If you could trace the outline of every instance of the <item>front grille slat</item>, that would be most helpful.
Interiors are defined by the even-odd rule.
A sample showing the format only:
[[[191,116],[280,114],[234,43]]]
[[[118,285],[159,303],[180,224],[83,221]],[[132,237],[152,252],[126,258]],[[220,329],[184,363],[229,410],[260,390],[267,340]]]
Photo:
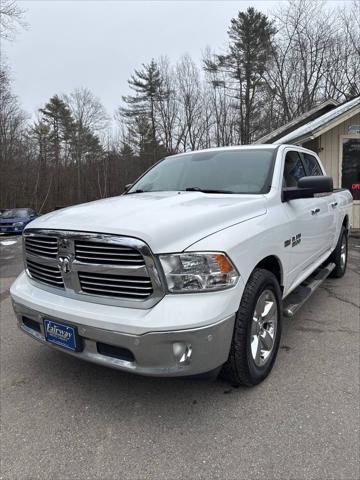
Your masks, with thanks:
[[[47,256],[51,257],[56,258],[57,252],[55,251],[50,251],[38,248],[31,247],[27,246],[26,249],[29,253],[32,253],[37,254],[41,256]]]
[[[33,261],[28,259],[27,261],[28,265],[30,265],[42,270],[53,273],[59,273],[60,275],[60,271],[58,267],[56,266],[47,265],[43,264],[39,264]]]
[[[120,256],[126,258],[136,257],[137,258],[142,259],[142,258],[141,254],[137,253],[129,252],[120,251],[122,252],[112,251],[95,251],[88,249],[82,249],[78,248],[76,253],[83,255],[102,255],[119,257]]]
[[[143,265],[144,262],[142,258],[138,259],[118,258],[114,258],[116,259],[107,256],[99,257],[89,256],[85,256],[77,254],[76,258],[80,261],[85,262],[83,263],[87,263],[90,259],[91,263],[96,260],[97,262],[98,263],[105,262],[109,262],[112,264],[116,263],[130,264],[128,263],[135,264],[133,263]]]
[[[48,277],[51,279],[56,279],[62,282],[62,280],[61,273],[57,274],[51,273],[47,273],[43,270],[37,268],[33,266],[28,266],[28,267],[30,271],[43,276]]]
[[[57,246],[48,246],[41,244],[37,244],[33,242],[27,242],[27,248],[33,248],[48,251],[51,253],[53,252],[51,251],[57,251]]]
[[[60,281],[50,279],[41,275],[37,274],[39,273],[32,272],[31,274],[32,278],[36,278],[35,279],[47,284],[51,286],[63,287],[64,286],[63,281],[59,280]]]
[[[139,286],[129,285],[124,283],[120,284],[97,283],[81,281],[82,285],[87,288],[93,287],[97,287],[118,288],[122,289],[123,288],[135,290],[139,290],[150,291],[152,290],[152,287],[147,286]]]
[[[89,248],[92,250],[98,250],[96,249],[105,250],[114,250],[119,251],[117,250],[130,251],[128,252],[134,251],[131,247],[127,247],[122,245],[118,245],[114,243],[105,243],[99,244],[98,242],[94,242],[90,241],[86,242],[77,240],[76,242],[77,248],[81,249],[82,248]]]
[[[27,237],[26,242],[29,244],[33,244],[44,247],[49,248],[57,248],[57,243],[55,239],[54,242],[53,242],[41,240],[34,238],[30,238],[32,237],[28,238]]]
[[[79,278],[81,287],[83,292],[96,294],[104,296],[128,296],[141,299],[150,296],[153,292],[153,287],[149,278],[139,277],[132,277],[109,274],[102,274],[90,275],[86,273],[79,272]]]
[[[34,235],[34,236],[25,237],[25,251],[33,255],[36,255],[44,257],[52,258],[56,258],[58,251],[58,245],[57,238],[53,237],[46,238],[48,237]]]
[[[107,264],[125,266],[131,266],[135,265],[142,266],[146,264],[141,253],[136,249],[114,243],[104,243],[87,241],[75,240],[75,258],[79,261],[85,263]]]
[[[33,236],[28,236],[26,237],[26,241],[36,242],[41,243],[48,245],[57,245],[57,238],[55,237],[47,237],[35,235]]]
[[[127,283],[147,284],[151,285],[151,280],[149,279],[136,277],[135,279],[128,277],[124,280]],[[104,281],[104,278],[95,274],[89,274],[81,272],[81,276],[84,281],[90,281],[97,280]]]
[[[27,268],[32,278],[42,282],[51,286],[64,287],[63,279],[62,278],[61,273],[58,267],[41,264],[27,259]]]
[[[146,297],[150,295],[147,293],[135,292],[131,292],[123,290],[113,290],[100,288],[84,287],[83,287],[82,291],[90,293],[94,292],[98,295],[107,295],[111,294],[111,296],[127,296]]]

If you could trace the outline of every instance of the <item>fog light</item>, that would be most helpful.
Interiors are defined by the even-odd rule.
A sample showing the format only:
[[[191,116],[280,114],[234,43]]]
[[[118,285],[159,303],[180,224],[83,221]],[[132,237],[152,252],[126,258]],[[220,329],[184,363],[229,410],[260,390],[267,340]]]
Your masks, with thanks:
[[[174,343],[173,344],[173,352],[175,357],[178,362],[179,363],[183,365],[186,364],[190,363],[192,352],[192,348],[191,344],[182,342],[176,342]]]

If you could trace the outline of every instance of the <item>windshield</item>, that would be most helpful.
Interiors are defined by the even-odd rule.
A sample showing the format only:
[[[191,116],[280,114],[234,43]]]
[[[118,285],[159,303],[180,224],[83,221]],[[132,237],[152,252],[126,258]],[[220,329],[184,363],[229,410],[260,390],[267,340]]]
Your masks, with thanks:
[[[128,193],[159,191],[174,191],[197,190],[212,193],[261,194],[269,191],[271,183],[274,149],[266,149],[227,150],[196,152],[192,154],[178,155],[166,158],[157,164],[134,184]]]
[[[30,216],[32,212],[28,209],[21,208],[19,209],[14,209],[6,210],[0,214],[1,218],[9,218],[22,217],[26,217]]]

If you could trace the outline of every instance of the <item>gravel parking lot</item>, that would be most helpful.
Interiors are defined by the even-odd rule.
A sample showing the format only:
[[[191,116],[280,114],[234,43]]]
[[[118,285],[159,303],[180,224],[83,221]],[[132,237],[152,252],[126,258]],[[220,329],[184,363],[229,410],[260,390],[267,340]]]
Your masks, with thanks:
[[[0,237],[1,313],[1,479],[216,479],[314,479],[359,480],[359,319],[360,287],[360,238],[351,238],[350,262],[346,276],[339,280],[328,279],[292,320],[286,319],[279,355],[273,372],[264,383],[254,389],[234,388],[220,381],[214,382],[178,379],[158,379],[138,377],[86,363],[38,344],[17,329],[9,295],[9,286],[23,267],[20,237]]]

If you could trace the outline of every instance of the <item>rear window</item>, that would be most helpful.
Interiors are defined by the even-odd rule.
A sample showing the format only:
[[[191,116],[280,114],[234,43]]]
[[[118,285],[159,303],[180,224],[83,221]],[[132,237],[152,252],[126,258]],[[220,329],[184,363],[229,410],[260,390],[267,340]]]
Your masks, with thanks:
[[[283,185],[286,187],[293,187],[297,186],[298,180],[306,175],[305,169],[300,156],[297,151],[290,151],[286,153],[284,168]]]
[[[324,174],[323,173],[317,160],[314,156],[306,153],[302,153],[303,162],[307,173],[307,176],[321,176]]]

